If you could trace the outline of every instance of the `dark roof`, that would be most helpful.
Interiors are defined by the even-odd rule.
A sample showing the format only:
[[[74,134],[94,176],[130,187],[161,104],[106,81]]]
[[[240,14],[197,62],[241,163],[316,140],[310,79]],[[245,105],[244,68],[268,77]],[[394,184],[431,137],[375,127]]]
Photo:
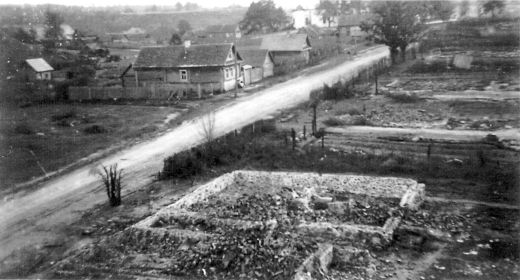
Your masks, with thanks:
[[[338,26],[357,26],[361,25],[361,22],[364,21],[368,20],[373,15],[369,14],[351,14],[349,15],[341,15],[338,19]]]
[[[276,33],[274,34],[268,34],[260,35],[243,39],[239,41],[238,46],[255,47],[259,49],[266,49],[270,51],[303,51],[311,48],[310,42],[306,34],[286,33]]]
[[[208,33],[234,33],[238,27],[238,25],[236,24],[230,24],[226,25],[211,25],[207,27],[206,26],[205,32]]]
[[[272,61],[272,57],[269,51],[265,49],[240,49],[240,54],[243,59],[243,64],[257,67],[258,66],[263,66],[266,56],[269,56]]]
[[[207,44],[205,45],[193,45],[188,48],[181,46],[155,47],[146,47],[141,49],[137,58],[134,64],[134,68],[158,68],[181,67],[221,66],[226,65],[227,56],[234,48],[232,44]],[[237,59],[241,61],[241,56],[237,52]]]

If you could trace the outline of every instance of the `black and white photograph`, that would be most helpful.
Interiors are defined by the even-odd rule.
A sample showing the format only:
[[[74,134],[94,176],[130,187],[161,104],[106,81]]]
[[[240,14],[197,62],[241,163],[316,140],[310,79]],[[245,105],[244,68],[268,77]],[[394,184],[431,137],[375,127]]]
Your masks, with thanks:
[[[64,0],[0,0],[0,279],[299,280],[520,280],[520,0]]]

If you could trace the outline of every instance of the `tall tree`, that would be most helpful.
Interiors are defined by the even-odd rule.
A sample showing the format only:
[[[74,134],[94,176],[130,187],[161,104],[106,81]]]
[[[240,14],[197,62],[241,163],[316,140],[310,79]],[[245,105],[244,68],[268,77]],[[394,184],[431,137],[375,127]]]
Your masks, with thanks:
[[[455,5],[456,4],[452,1],[429,1],[425,3],[428,7],[429,11],[429,13],[432,19],[446,20],[450,19],[450,18],[454,11]]]
[[[183,19],[178,21],[177,28],[179,32],[179,35],[182,36],[187,32],[192,30],[190,23],[186,20]]]
[[[178,11],[181,11],[183,9],[183,5],[179,2],[178,1],[175,5],[175,9]]]
[[[337,4],[332,2],[328,0],[324,0],[326,1],[321,1],[316,7],[316,9],[321,17],[324,23],[328,23],[329,28],[330,27],[332,22],[334,22],[336,17],[340,15],[340,8]]]
[[[46,38],[54,40],[56,40],[60,39],[61,35],[61,27],[60,27],[63,22],[63,18],[57,12],[53,12],[49,10],[47,10],[45,15],[46,17]]]
[[[376,43],[381,43],[387,45],[390,50],[392,60],[394,63],[399,49],[401,50],[401,54],[404,62],[406,47],[411,43],[416,41],[424,28],[423,20],[427,17],[427,10],[422,1],[386,1],[382,2],[374,2],[371,9],[375,16],[368,22],[362,22],[361,29],[369,33],[369,37],[373,39]]]
[[[464,16],[466,16],[468,14],[470,7],[470,5],[469,0],[463,0],[459,5],[459,12],[461,17]]]
[[[181,36],[177,33],[173,33],[171,38],[170,39],[169,44],[172,45],[180,45],[182,44],[182,40]]]
[[[503,0],[492,0],[485,2],[482,6],[483,11],[487,14],[490,13],[493,18],[497,15],[495,14],[498,13],[502,12],[503,8],[504,8],[505,4]]]
[[[261,0],[258,2],[252,2],[243,19],[239,24],[242,31],[246,34],[275,32],[289,27],[290,21],[288,17],[281,7],[277,8],[272,0]]]

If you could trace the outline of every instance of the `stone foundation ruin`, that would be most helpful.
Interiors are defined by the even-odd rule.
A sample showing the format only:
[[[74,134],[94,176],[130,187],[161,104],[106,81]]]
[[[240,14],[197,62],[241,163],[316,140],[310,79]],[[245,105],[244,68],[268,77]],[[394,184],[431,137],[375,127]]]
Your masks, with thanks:
[[[392,242],[394,231],[400,224],[402,211],[415,211],[424,200],[424,185],[413,180],[404,178],[349,175],[282,172],[235,171],[219,177],[199,187],[173,204],[164,208],[154,215],[126,229],[122,242],[129,244],[150,244],[138,250],[145,252],[158,252],[166,257],[169,251],[174,263],[171,269],[181,271],[185,274],[204,276],[211,274],[221,275],[227,278],[264,277],[271,279],[319,279],[317,273],[325,273],[336,255],[358,255],[372,248],[383,248]]]

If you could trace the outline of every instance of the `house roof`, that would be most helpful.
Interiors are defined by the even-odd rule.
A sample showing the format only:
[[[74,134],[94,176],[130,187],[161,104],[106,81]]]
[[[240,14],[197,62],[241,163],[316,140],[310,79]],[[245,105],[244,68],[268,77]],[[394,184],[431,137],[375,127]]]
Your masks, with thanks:
[[[27,64],[35,71],[38,72],[42,72],[53,71],[54,69],[42,58],[35,58],[33,59],[26,59]]]
[[[361,25],[361,22],[364,21],[368,20],[371,16],[370,14],[351,14],[349,15],[341,15],[338,19],[338,26],[357,26]]]
[[[261,35],[244,39],[239,41],[239,46],[255,47],[259,49],[266,49],[270,51],[302,51],[312,48],[309,40],[307,34],[285,33],[277,33],[275,34],[269,34]]]
[[[255,66],[255,67],[259,66],[263,66],[264,63],[267,56],[269,56],[272,61],[272,57],[269,51],[265,49],[240,49],[240,53],[242,57],[244,60],[244,64],[247,65]]]
[[[207,44],[205,45],[193,45],[188,48],[181,46],[155,47],[146,47],[141,49],[137,58],[134,64],[134,68],[159,68],[182,67],[193,67],[216,66],[220,66],[227,65],[226,62],[229,52],[233,50],[234,48],[232,44]],[[241,56],[237,51],[237,60],[241,61]]]
[[[205,32],[208,33],[234,33],[238,27],[238,25],[236,24],[230,24],[226,25],[211,25],[207,27],[206,26]]]

